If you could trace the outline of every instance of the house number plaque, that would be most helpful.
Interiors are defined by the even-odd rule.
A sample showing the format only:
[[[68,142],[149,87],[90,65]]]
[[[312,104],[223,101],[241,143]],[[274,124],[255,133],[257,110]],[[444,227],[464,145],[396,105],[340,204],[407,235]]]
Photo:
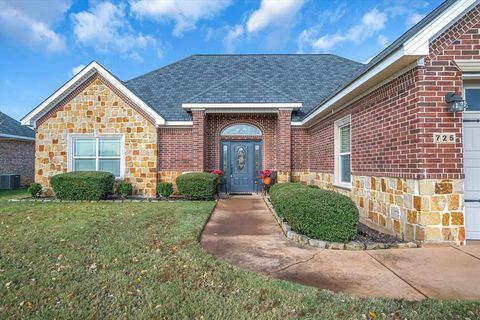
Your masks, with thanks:
[[[455,133],[434,133],[433,137],[434,141],[434,143],[441,144],[452,144],[456,142],[456,138]]]

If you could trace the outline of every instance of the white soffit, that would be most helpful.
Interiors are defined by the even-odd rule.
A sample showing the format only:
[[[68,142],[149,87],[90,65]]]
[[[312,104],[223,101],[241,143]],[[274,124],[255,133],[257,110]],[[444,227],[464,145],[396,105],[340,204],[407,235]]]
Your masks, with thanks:
[[[195,109],[200,110],[204,110],[207,112],[214,112],[231,113],[246,112],[244,113],[253,112],[274,112],[282,109],[286,109],[297,110],[302,107],[302,103],[183,103],[182,108],[188,111]]]
[[[106,79],[112,85],[122,93],[140,108],[156,122],[156,125],[161,125],[165,123],[165,120],[154,110],[140,99],[107,70],[95,61],[93,61],[84,68],[60,88],[33,110],[24,117],[21,121],[22,125],[36,126],[36,121],[59,103],[59,102],[93,75],[97,73]]]

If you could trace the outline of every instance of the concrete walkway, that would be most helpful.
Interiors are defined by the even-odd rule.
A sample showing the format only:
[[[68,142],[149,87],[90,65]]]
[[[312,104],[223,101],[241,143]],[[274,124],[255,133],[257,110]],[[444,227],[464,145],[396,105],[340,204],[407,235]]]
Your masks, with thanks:
[[[293,281],[308,285],[359,296],[370,296],[418,300],[427,298],[470,299],[480,299],[480,244],[462,247],[444,246],[429,247],[417,249],[399,249],[364,251],[341,251],[320,249],[301,245],[286,239],[262,198],[233,197],[220,200],[201,237],[201,245],[209,252],[217,258],[246,269],[262,273],[275,278]]]

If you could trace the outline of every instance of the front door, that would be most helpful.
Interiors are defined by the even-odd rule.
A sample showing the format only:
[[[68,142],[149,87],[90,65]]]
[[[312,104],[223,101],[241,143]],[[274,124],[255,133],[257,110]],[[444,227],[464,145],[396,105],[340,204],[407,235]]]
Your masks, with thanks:
[[[225,173],[224,178],[224,191],[230,193],[249,193],[258,191],[258,175],[261,168],[261,142],[253,141],[224,141],[222,144],[222,167]]]

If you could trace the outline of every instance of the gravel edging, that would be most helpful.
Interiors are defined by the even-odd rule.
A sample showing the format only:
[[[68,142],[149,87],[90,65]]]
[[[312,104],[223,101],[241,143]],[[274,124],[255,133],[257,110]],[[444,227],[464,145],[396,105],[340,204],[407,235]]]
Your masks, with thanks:
[[[263,197],[264,200],[267,206],[282,230],[287,239],[294,241],[298,243],[315,247],[324,249],[341,250],[350,250],[354,251],[363,250],[391,249],[398,248],[416,248],[420,247],[414,242],[396,243],[388,243],[378,242],[364,243],[356,241],[351,241],[346,243],[340,242],[332,242],[315,239],[304,235],[299,234],[292,230],[290,226],[285,219],[279,216],[271,203],[269,197]]]

